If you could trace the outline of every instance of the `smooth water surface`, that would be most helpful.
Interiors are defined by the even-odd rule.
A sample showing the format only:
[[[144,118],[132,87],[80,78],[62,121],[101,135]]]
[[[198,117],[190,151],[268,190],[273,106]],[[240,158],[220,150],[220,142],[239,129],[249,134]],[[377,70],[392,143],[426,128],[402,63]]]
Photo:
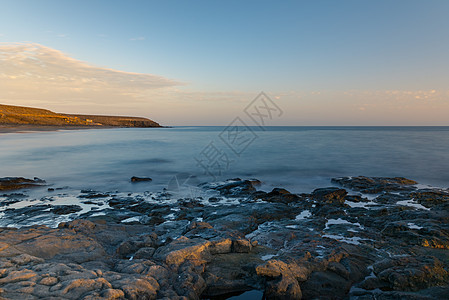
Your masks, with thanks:
[[[75,189],[96,189],[110,191],[162,190],[177,173],[180,178],[188,174],[198,176],[198,182],[211,181],[237,177],[261,179],[265,184],[264,189],[275,187],[284,187],[294,192],[309,192],[316,187],[330,185],[329,178],[344,176],[401,176],[416,180],[423,184],[444,187],[449,187],[449,127],[267,127],[264,131],[254,127],[238,135],[224,127],[176,127],[172,128],[134,128],[100,129],[0,134],[0,177],[14,176],[29,177],[38,177],[57,187],[68,186]],[[147,176],[153,178],[152,183],[130,184],[131,176]],[[197,160],[201,161],[203,166],[209,163],[209,168],[202,167]],[[207,170],[217,177],[207,175]]]

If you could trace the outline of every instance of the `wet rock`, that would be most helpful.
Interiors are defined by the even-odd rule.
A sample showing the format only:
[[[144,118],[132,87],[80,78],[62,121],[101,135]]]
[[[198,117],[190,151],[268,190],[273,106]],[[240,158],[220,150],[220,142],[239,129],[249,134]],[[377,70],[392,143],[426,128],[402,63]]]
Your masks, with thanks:
[[[112,207],[119,209],[135,205],[135,204],[140,203],[140,201],[136,199],[132,198],[113,198],[108,201],[108,204]],[[149,208],[155,207],[149,204],[150,206],[146,208],[148,209]]]
[[[28,179],[21,177],[3,177],[5,178],[0,178],[0,191],[7,190],[14,190],[27,188],[43,186],[46,182],[43,180],[36,177],[33,179]]]
[[[440,261],[434,257],[423,257],[418,260],[418,259],[411,257],[404,257],[394,260],[385,260],[373,265],[374,271],[383,284],[387,284],[389,288],[402,291],[416,291],[434,286],[447,284],[449,277],[448,271]]]
[[[312,193],[312,197],[321,203],[331,204],[335,204],[340,205],[344,204],[345,198],[347,194],[347,190],[331,187],[327,188],[323,188],[315,189]]]
[[[197,199],[191,199],[187,198],[189,199],[180,199],[177,201],[178,205],[183,207],[188,208],[203,207],[204,205]]]
[[[257,266],[261,262],[256,254],[234,253],[228,253],[230,254],[214,255],[212,258],[211,262],[207,264],[205,271],[203,275],[206,284],[206,288],[201,295],[202,298],[227,298],[234,295],[234,293],[239,293],[255,289],[260,290],[264,290],[264,284],[260,277],[257,276],[254,271]]]
[[[299,201],[303,199],[300,196],[293,194],[288,191],[284,189],[278,188],[274,188],[271,192],[267,193],[263,192],[257,192],[253,193],[252,197],[255,199],[260,199],[267,202],[282,203],[286,203],[286,204]]]
[[[306,280],[308,271],[293,263],[289,264],[278,260],[271,260],[266,263],[257,267],[256,272],[258,276],[263,276],[269,278],[265,291],[265,296],[269,299],[302,299],[302,292],[298,280]]]
[[[23,298],[112,299],[134,298],[163,299],[193,299],[231,296],[228,292],[265,291],[266,298],[303,299],[390,299],[395,297],[401,299],[443,299],[449,290],[448,266],[449,260],[445,252],[449,247],[449,215],[445,189],[417,189],[404,180],[383,178],[365,184],[366,189],[383,183],[387,189],[369,200],[358,195],[348,195],[344,189],[332,188],[317,189],[312,194],[293,195],[284,189],[274,189],[269,193],[255,191],[256,182],[234,179],[224,183],[204,185],[207,189],[215,189],[224,195],[237,198],[212,203],[202,198],[175,200],[168,194],[113,196],[108,193],[85,191],[86,195],[104,194],[111,198],[106,209],[99,208],[81,216],[73,214],[62,218],[82,218],[61,224],[55,229],[39,226],[17,229],[0,227],[0,280],[10,281],[0,284],[3,291],[1,296],[7,299]],[[59,217],[50,211],[67,207],[53,206],[50,197],[25,208],[8,209],[8,197],[2,197],[5,204],[4,216],[0,221],[26,225],[27,220],[47,222],[48,216]],[[83,204],[97,206],[97,200],[93,199]],[[273,201],[256,201],[265,198]]]
[[[144,247],[142,248],[141,248],[135,253],[134,258],[137,259],[148,259],[152,258],[152,257],[155,252],[155,248],[148,247]]]
[[[413,197],[416,201],[424,206],[429,208],[442,204],[449,203],[449,193],[445,191],[439,190],[420,190],[418,191],[410,194],[410,197]]]
[[[229,180],[224,184],[219,186],[214,188],[214,189],[218,190],[222,194],[226,196],[235,196],[233,197],[244,196],[248,195],[252,192],[256,191],[255,187],[260,185],[262,183],[258,180]]]
[[[327,271],[328,272],[316,272],[312,273],[309,279],[301,285],[302,290],[304,298],[309,299],[323,298],[326,299],[343,299],[347,295],[349,291],[351,286],[351,282],[336,273]],[[324,298],[323,295],[327,295]]]
[[[151,178],[145,177],[138,177],[135,176],[131,177],[131,182],[135,183],[140,182],[151,182],[152,180]]]
[[[78,198],[84,199],[88,199],[105,198],[109,197],[111,196],[107,193],[100,193],[94,192],[90,192],[86,194],[79,195]]]
[[[189,239],[186,237],[181,237],[176,240],[165,246],[158,248],[154,256],[157,259],[164,261],[167,265],[172,266],[179,266],[187,260],[191,261],[196,264],[201,264],[209,259],[210,253],[208,249],[212,243],[206,240],[200,239]]]
[[[268,221],[277,221],[285,219],[295,219],[299,212],[291,207],[290,207],[283,203],[278,203],[274,205],[270,204],[261,203],[253,206],[250,212],[251,216],[256,224],[260,224],[264,223]]]
[[[332,182],[342,185],[344,187],[357,191],[368,194],[373,194],[380,193],[386,191],[408,191],[416,189],[412,186],[417,184],[417,182],[406,178],[400,177],[389,178],[387,177],[370,177],[360,176],[358,177],[351,177],[333,178]]]
[[[225,231],[232,231],[239,232],[245,234],[249,233],[257,229],[257,225],[254,218],[252,216],[248,216],[235,213],[213,219],[214,228],[218,230]],[[209,223],[211,221],[208,219]]]
[[[219,238],[221,239],[211,241],[212,243],[209,248],[210,253],[214,255],[219,254],[227,254],[232,252],[233,250],[232,245],[233,247],[233,242],[231,239],[227,238]]]
[[[58,206],[53,206],[53,208],[49,211],[51,212],[58,215],[64,215],[78,212],[82,210],[82,209],[80,206],[76,205],[56,205]]]
[[[232,246],[232,251],[238,253],[247,253],[251,252],[252,246],[251,242],[249,240],[245,239],[237,239],[233,241]]]

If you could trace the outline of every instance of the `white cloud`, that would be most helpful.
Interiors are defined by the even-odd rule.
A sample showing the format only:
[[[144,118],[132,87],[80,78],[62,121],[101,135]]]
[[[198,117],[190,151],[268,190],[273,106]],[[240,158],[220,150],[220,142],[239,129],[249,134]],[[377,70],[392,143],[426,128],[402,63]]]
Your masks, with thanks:
[[[36,44],[0,44],[0,99],[12,101],[32,101],[45,103],[58,101],[58,103],[89,102],[104,103],[134,101],[146,95],[149,91],[162,88],[167,88],[182,84],[179,82],[156,75],[126,72],[94,66],[72,58],[59,51]]]
[[[59,51],[36,44],[0,44],[0,103],[48,108],[58,112],[133,115],[150,117],[165,125],[210,125],[217,124],[226,125],[237,116],[242,115],[244,109],[260,91],[203,91],[193,90],[180,82],[157,75],[127,72],[96,66],[74,59]],[[275,100],[285,113],[274,125],[354,125],[447,124],[449,108],[449,91],[428,89],[430,90],[358,90],[336,91],[265,91]]]
[[[131,41],[142,41],[146,39],[145,37],[141,36],[137,37],[130,38]]]

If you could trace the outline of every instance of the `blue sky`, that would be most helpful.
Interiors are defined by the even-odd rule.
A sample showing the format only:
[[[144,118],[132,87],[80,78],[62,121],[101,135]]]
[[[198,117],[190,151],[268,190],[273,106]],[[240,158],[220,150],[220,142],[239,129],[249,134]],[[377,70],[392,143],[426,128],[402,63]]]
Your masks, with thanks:
[[[134,104],[126,109],[127,113],[139,112],[152,106],[159,110],[147,114],[163,118],[162,122],[176,124],[196,123],[182,117],[175,122],[170,119],[168,112],[175,108],[191,109],[198,124],[226,123],[242,106],[245,101],[249,101],[262,90],[277,98],[292,113],[276,125],[355,125],[390,125],[409,124],[412,114],[422,110],[422,103],[415,104],[418,95],[438,98],[426,104],[436,112],[447,109],[449,70],[449,1],[441,0],[421,1],[153,1],[0,1],[0,40],[3,44],[32,43],[62,52],[68,57],[99,67],[127,72],[158,75],[179,83],[167,95],[159,92],[154,104],[149,99],[144,105]],[[363,112],[373,110],[370,115],[329,119],[332,110],[325,114],[312,116],[322,109],[335,106],[351,109],[357,106]],[[401,108],[394,108],[404,114],[392,113],[387,119],[372,107],[388,100],[401,102]],[[61,105],[53,101],[46,104],[49,108],[83,111],[90,106]],[[445,118],[433,117],[430,109],[425,118],[416,121],[417,126],[444,122]],[[93,98],[90,109],[100,113],[102,100]],[[211,116],[212,107],[224,113],[222,119]],[[406,103],[409,111],[404,111],[405,94],[414,100]],[[8,102],[33,103],[11,98]],[[403,96],[394,98],[381,96],[391,94]],[[308,108],[311,112],[301,116]],[[164,107],[163,96],[167,99]]]

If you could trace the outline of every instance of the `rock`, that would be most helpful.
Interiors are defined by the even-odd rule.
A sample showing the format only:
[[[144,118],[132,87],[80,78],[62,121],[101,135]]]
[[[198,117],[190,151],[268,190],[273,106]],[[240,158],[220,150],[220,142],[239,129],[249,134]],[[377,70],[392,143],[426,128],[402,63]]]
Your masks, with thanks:
[[[100,208],[96,199],[82,202],[85,206],[92,205],[94,209],[86,214],[69,216],[77,220],[58,224],[58,228],[39,226],[16,228],[0,228],[0,284],[3,298],[82,299],[178,299],[225,298],[233,296],[228,292],[265,291],[264,297],[278,299],[371,299],[443,299],[449,291],[449,259],[445,253],[449,247],[449,204],[446,198],[448,191],[440,189],[418,189],[405,179],[372,178],[353,181],[372,191],[385,187],[377,197],[364,198],[359,195],[348,195],[345,189],[331,188],[318,189],[309,194],[293,195],[286,190],[277,188],[268,193],[254,190],[257,182],[235,179],[218,184],[202,185],[212,194],[227,194],[220,201],[212,203],[199,197],[194,199],[177,199],[167,193],[131,194],[124,196],[92,191],[83,191],[84,196],[104,195],[110,204]],[[71,213],[70,206],[54,206],[48,196],[30,206],[17,209],[8,206],[15,201],[29,200],[29,196],[8,194],[1,198],[3,216],[0,221],[3,226],[13,223],[18,226],[49,221],[56,211]],[[351,185],[351,177],[343,183]],[[241,298],[252,294],[243,293]]]
[[[332,204],[336,204],[340,205],[344,204],[345,198],[347,194],[347,190],[331,187],[327,188],[323,188],[315,189],[312,193],[312,197],[317,200],[321,203]]]
[[[105,298],[106,299],[122,299],[125,297],[125,293],[122,290],[118,289],[106,289],[101,293],[101,297]]]
[[[4,284],[13,283],[30,279],[37,276],[37,274],[36,273],[32,271],[27,269],[22,269],[24,270],[10,272],[6,277],[0,278],[0,284]]]
[[[58,284],[58,279],[56,277],[48,276],[50,277],[46,277],[42,278],[42,279],[39,283],[39,284],[48,286],[52,286],[56,284],[57,282]]]
[[[286,204],[299,201],[303,199],[299,196],[294,194],[292,194],[288,191],[284,189],[278,188],[274,188],[271,192],[267,193],[263,192],[256,192],[251,195],[255,199],[260,199],[264,201],[278,203],[286,203]]]
[[[123,291],[126,299],[136,300],[145,299],[156,299],[157,293],[159,289],[159,285],[155,279],[150,277],[146,277],[145,279],[134,278],[130,278],[122,279],[113,283],[114,289],[118,289]]]
[[[110,197],[110,195],[106,193],[88,192],[87,194],[79,195],[78,198],[87,199],[105,198]]]
[[[269,278],[265,291],[265,296],[269,299],[302,299],[302,292],[298,280],[305,280],[307,271],[295,264],[287,264],[284,262],[276,260],[271,260],[264,264],[257,266],[256,271],[257,275]]]
[[[260,185],[261,183],[260,181],[256,180],[228,180],[225,184],[219,186],[214,188],[214,189],[218,190],[222,194],[226,196],[236,197],[241,196],[248,195],[252,192],[256,191],[255,187]]]
[[[152,179],[147,177],[138,177],[135,176],[131,177],[131,182],[135,183],[140,182],[148,182],[152,181]]]
[[[227,253],[229,254],[216,255],[212,256],[211,262],[207,264],[203,276],[207,287],[201,295],[202,298],[208,298],[219,299],[228,298],[235,293],[239,293],[254,289],[263,290],[263,283],[260,277],[257,276],[254,271],[256,266],[260,264],[260,260],[255,254],[237,253]]]
[[[441,190],[420,190],[418,191],[410,194],[410,197],[413,197],[416,201],[424,206],[429,208],[442,204],[449,203],[449,193]]]
[[[0,191],[5,190],[14,190],[27,188],[43,186],[46,182],[43,180],[36,177],[33,179],[28,179],[21,177],[3,177],[5,178],[0,178]]]
[[[440,261],[434,257],[422,257],[418,259],[411,257],[403,257],[393,260],[385,260],[378,263],[373,266],[375,272],[380,280],[391,289],[402,291],[416,291],[434,286],[447,284],[449,277],[449,273]]]
[[[201,239],[189,239],[186,237],[181,237],[176,240],[165,246],[158,248],[154,256],[154,257],[163,261],[170,266],[179,266],[187,260],[191,261],[195,264],[201,264],[208,260],[210,254],[208,248],[213,244],[209,241]]]
[[[251,216],[247,216],[239,214],[234,213],[225,216],[219,217],[213,220],[214,228],[218,230],[225,231],[236,231],[245,234],[249,233],[257,229],[257,225],[254,218]]]
[[[351,285],[350,281],[333,272],[325,271],[327,272],[315,272],[311,274],[309,279],[302,284],[302,290],[304,298],[309,299],[314,299],[319,298],[326,294],[326,299],[343,299],[348,293],[350,289]]]
[[[379,193],[385,191],[409,191],[414,189],[413,185],[417,184],[417,182],[412,180],[401,177],[387,178],[389,177],[370,177],[361,176],[357,177],[351,177],[333,178],[331,182],[337,183],[345,187],[368,194],[374,194]]]
[[[61,295],[68,295],[72,298],[79,298],[83,295],[90,291],[97,290],[105,288],[112,288],[111,284],[104,278],[90,279],[85,279],[81,278],[79,279],[75,279],[63,282],[61,282],[62,288]]]
[[[251,251],[252,247],[252,245],[250,241],[245,239],[237,239],[232,242],[232,251],[238,253],[248,253]]]
[[[142,248],[141,248],[135,253],[134,258],[137,259],[148,259],[152,258],[153,254],[155,253],[155,249],[150,247],[144,247]]]
[[[62,215],[64,215],[78,212],[82,210],[82,209],[80,206],[76,205],[56,205],[58,206],[53,206],[53,208],[49,211],[55,214]]]

